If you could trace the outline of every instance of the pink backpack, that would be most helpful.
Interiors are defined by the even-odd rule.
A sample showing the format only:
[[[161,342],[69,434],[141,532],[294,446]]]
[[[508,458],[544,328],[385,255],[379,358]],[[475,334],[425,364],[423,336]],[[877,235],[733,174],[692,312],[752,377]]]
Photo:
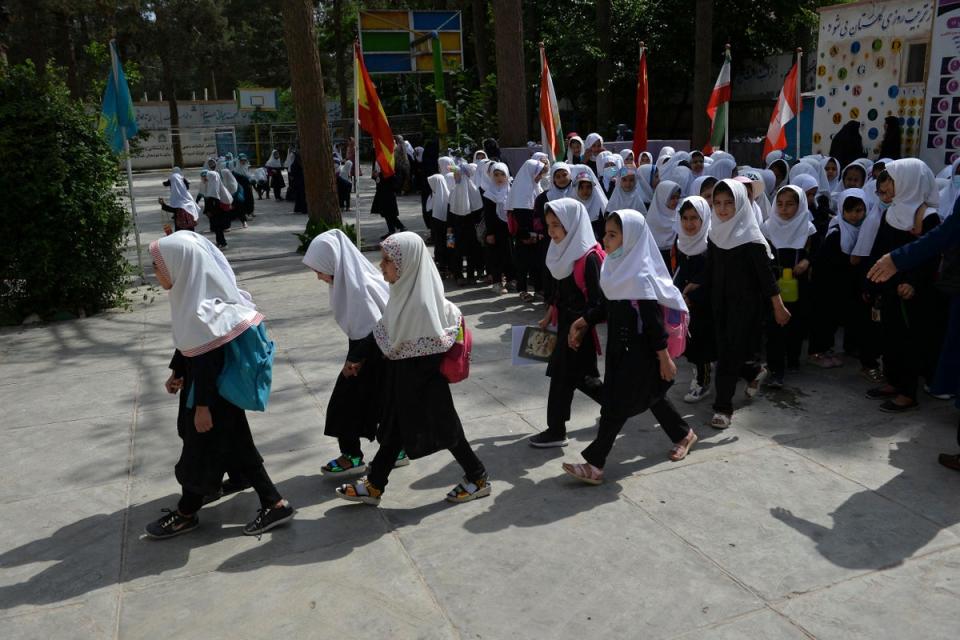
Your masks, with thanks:
[[[588,256],[595,254],[598,256],[601,262],[606,258],[606,254],[599,243],[590,249],[574,263],[573,272],[574,281],[583,294],[586,301],[588,294],[585,277],[585,267]],[[598,356],[601,354],[600,340],[595,328],[592,330]]]
[[[685,312],[672,309],[668,307],[663,307],[664,317],[664,326],[668,335],[667,342],[667,350],[671,358],[677,358],[685,352],[687,338],[689,325],[689,315]]]
[[[461,317],[460,329],[456,340],[452,347],[447,351],[440,365],[440,371],[450,384],[461,382],[469,376],[470,358],[472,347],[472,335],[465,323],[465,319]]]

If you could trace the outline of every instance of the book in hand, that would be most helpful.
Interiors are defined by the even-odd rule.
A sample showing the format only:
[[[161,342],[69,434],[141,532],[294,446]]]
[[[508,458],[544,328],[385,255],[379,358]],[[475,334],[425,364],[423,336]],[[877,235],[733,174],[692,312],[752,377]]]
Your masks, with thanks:
[[[514,335],[520,338],[514,340],[514,364],[531,364],[537,362],[548,362],[557,342],[557,332],[533,326],[526,327],[514,327]]]

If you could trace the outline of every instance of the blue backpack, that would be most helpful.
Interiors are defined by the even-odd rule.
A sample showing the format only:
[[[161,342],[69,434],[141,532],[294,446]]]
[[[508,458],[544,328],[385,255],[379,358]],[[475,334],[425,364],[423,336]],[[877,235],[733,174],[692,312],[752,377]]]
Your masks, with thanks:
[[[268,403],[272,380],[272,367],[275,350],[275,343],[268,339],[264,322],[258,325],[250,327],[236,338],[225,345],[226,349],[224,367],[217,380],[218,391],[223,398],[244,410],[264,411]]]

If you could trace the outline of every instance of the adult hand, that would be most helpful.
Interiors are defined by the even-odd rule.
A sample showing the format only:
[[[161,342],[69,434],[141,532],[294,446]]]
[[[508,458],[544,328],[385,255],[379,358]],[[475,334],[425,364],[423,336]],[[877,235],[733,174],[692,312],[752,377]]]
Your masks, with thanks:
[[[868,279],[874,282],[881,283],[886,281],[898,272],[898,270],[889,253],[883,256],[872,266],[867,275]]]
[[[197,406],[195,412],[195,428],[200,433],[205,433],[211,430],[213,427],[212,417],[208,406]]]

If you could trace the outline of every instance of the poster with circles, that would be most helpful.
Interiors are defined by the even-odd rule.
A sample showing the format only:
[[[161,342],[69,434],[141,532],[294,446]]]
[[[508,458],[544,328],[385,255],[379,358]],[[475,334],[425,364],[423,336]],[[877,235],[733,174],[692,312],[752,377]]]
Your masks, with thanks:
[[[920,157],[936,171],[960,157],[960,0],[939,0],[933,27],[933,35],[926,90],[926,105]]]
[[[816,72],[816,93],[812,148],[815,153],[828,154],[832,138],[850,119],[860,122],[864,146],[871,158],[877,158],[883,137],[885,119],[892,116],[899,120],[902,133],[902,155],[917,155],[922,147],[925,88],[924,83],[908,84],[903,83],[908,45],[919,42],[928,43],[933,20],[933,0],[896,1],[859,3],[822,9]]]

